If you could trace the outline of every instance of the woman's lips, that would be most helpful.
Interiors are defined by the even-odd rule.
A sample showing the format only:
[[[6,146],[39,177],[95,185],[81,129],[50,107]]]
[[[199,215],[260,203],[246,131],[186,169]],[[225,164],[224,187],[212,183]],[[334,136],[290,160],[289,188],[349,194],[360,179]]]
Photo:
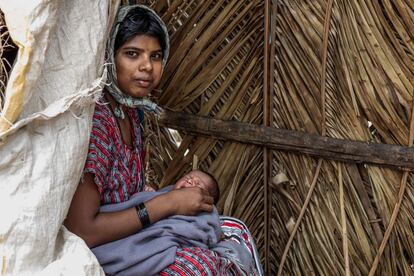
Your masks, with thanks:
[[[145,88],[147,88],[151,85],[152,81],[149,79],[135,79],[134,83],[135,82],[138,86]]]

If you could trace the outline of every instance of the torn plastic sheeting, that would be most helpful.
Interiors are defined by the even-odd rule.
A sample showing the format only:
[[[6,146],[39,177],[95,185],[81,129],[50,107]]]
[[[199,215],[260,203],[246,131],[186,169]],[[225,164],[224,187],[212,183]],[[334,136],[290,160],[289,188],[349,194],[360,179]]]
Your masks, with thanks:
[[[0,118],[0,136],[3,131],[7,130],[20,114],[23,109],[23,105],[28,102],[34,84],[40,76],[41,69],[45,56],[41,52],[48,48],[48,43],[50,35],[50,31],[55,26],[57,19],[56,11],[57,5],[57,1],[44,1],[40,0],[32,1],[14,1],[0,0],[0,9],[4,12],[5,20],[9,30],[10,36],[19,49],[16,63],[10,76],[5,95],[5,103]],[[37,45],[42,45],[43,49],[34,50],[33,47],[37,47]]]
[[[77,93],[58,100],[47,106],[47,108],[40,112],[35,113],[28,117],[20,120],[2,133],[0,133],[0,145],[6,141],[6,137],[11,134],[15,132],[22,127],[30,123],[35,120],[47,120],[55,117],[69,110],[71,113],[71,106],[83,106],[92,104],[96,102],[96,98],[100,96],[105,79],[105,72],[101,79],[95,80],[90,89],[86,89]],[[77,116],[74,114],[75,118]]]
[[[3,120],[0,129],[7,138],[0,148],[0,221],[0,267],[2,275],[104,275],[95,257],[83,241],[65,229],[62,225],[81,174],[86,156],[95,98],[99,94],[102,81],[105,44],[109,27],[119,1],[104,0],[100,1],[90,1],[74,0],[70,1],[46,0],[27,1],[23,0],[0,0],[0,8],[4,13],[12,38],[20,44],[19,57],[11,74],[7,88],[5,104],[2,115],[11,121],[12,125]],[[31,47],[30,52],[23,52]],[[2,127],[7,128],[7,133]]]

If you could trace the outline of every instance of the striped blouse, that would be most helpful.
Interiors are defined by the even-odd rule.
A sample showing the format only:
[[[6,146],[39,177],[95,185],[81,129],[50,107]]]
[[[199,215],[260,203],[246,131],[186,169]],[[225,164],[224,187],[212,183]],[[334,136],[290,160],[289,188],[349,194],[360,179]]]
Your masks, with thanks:
[[[145,183],[144,170],[144,153],[141,129],[141,122],[143,118],[143,114],[142,110],[136,109],[128,109],[127,113],[132,124],[132,139],[133,143],[132,148],[125,144],[117,121],[109,104],[107,103],[98,102],[95,108],[87,158],[85,165],[84,172],[88,172],[94,174],[94,180],[100,194],[101,201],[101,205],[127,201],[131,195],[137,192],[142,191]]]

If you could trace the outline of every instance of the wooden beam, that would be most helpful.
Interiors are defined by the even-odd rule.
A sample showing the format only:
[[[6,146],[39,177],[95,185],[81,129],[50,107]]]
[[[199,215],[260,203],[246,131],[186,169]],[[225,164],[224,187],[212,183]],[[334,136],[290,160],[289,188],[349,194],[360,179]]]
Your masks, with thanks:
[[[169,111],[165,111],[160,117],[160,124],[167,127],[183,131],[190,134],[207,136],[223,140],[229,140],[261,146],[265,146],[271,149],[289,151],[334,160],[357,163],[365,163],[388,166],[403,170],[414,171],[414,148],[395,145],[373,143],[338,139],[334,138],[320,136],[298,131],[281,129],[232,121],[225,121],[183,113]]]

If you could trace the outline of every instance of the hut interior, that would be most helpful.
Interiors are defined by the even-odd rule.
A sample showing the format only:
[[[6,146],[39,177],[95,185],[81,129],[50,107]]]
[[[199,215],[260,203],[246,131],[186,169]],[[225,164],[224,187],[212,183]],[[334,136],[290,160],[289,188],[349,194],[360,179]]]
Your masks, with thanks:
[[[218,204],[220,213],[242,219],[252,231],[266,275],[412,275],[414,271],[414,174],[414,152],[412,147],[414,134],[414,1],[366,0],[272,0],[259,1],[221,0],[149,0],[145,1],[124,1],[125,4],[141,3],[153,7],[167,24],[171,38],[171,54],[158,92],[152,96],[168,111],[159,117],[146,116],[147,177],[150,183],[162,187],[174,181],[185,172],[197,167],[209,171],[218,179],[222,196]],[[5,79],[0,79],[2,89]]]

